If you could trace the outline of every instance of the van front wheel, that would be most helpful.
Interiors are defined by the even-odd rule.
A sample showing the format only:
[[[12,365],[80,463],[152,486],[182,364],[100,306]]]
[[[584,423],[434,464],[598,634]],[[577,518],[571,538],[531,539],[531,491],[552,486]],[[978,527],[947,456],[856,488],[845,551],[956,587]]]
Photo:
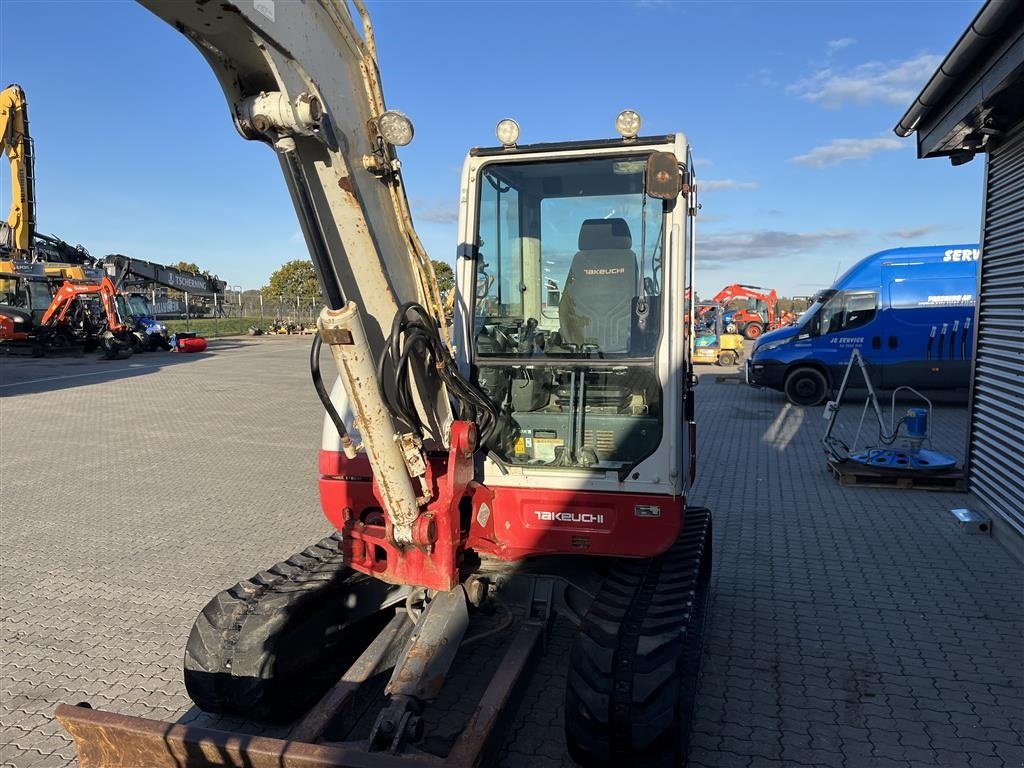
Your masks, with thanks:
[[[823,402],[828,392],[828,383],[824,374],[819,369],[806,367],[796,369],[789,373],[785,380],[784,391],[790,403],[803,406],[816,406]]]

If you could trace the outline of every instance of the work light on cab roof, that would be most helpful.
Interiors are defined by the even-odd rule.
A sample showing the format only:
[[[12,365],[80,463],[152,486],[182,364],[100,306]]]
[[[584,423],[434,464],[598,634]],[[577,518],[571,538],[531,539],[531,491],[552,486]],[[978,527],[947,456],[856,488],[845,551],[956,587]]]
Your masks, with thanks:
[[[516,121],[510,118],[506,118],[499,121],[496,127],[496,135],[499,142],[506,148],[511,148],[515,146],[518,140],[520,132],[520,127]]]
[[[411,142],[414,132],[411,120],[403,113],[393,110],[388,110],[381,114],[377,121],[379,131],[384,140],[395,146],[406,146]]]
[[[633,110],[628,109],[620,112],[616,119],[615,124],[616,130],[624,139],[628,140],[635,139],[639,134],[642,123],[639,113]]]

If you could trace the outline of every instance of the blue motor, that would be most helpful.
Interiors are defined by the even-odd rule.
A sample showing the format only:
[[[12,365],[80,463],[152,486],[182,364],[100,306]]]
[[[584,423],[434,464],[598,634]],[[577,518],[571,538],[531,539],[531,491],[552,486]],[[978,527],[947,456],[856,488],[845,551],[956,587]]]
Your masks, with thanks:
[[[920,446],[920,442],[926,439],[928,435],[928,409],[923,407],[910,407],[907,410],[904,420],[907,438],[915,442]]]

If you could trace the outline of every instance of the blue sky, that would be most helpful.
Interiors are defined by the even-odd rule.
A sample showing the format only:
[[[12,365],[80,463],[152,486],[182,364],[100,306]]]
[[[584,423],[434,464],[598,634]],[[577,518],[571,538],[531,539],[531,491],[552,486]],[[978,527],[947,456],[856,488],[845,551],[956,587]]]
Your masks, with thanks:
[[[454,258],[459,170],[468,147],[495,144],[494,124],[509,115],[521,123],[523,143],[614,136],[614,116],[626,106],[642,113],[644,134],[686,132],[693,146],[703,205],[698,232],[697,291],[707,297],[732,281],[775,287],[784,295],[810,294],[861,257],[887,247],[977,241],[980,225],[983,158],[956,169],[943,160],[916,160],[914,139],[900,140],[890,130],[981,6],[980,0],[940,2],[639,2],[447,3],[371,2],[387,104],[411,116],[417,137],[401,154],[417,229],[433,259]],[[39,230],[86,246],[95,256],[115,251],[158,262],[194,261],[235,285],[258,289],[281,262],[307,256],[277,162],[267,147],[239,139],[213,74],[186,39],[133,2],[0,0],[0,81],[25,87],[36,151]],[[6,216],[10,193],[5,166],[0,184],[0,208]]]

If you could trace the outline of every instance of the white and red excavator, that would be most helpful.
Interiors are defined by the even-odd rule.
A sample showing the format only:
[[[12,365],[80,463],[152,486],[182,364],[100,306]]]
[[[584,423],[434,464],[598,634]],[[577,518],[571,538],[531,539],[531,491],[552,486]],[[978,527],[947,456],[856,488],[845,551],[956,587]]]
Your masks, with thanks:
[[[397,150],[414,136],[409,118],[385,107],[372,31],[364,6],[331,0],[277,1],[142,0],[142,4],[192,41],[215,71],[241,137],[264,143],[276,153],[326,299],[310,358],[313,381],[326,412],[317,478],[323,511],[338,533],[212,598],[195,622],[184,653],[187,692],[202,710],[255,720],[296,721],[287,739],[256,737],[61,704],[56,716],[76,740],[80,766],[490,766],[489,748],[557,614],[575,626],[565,693],[565,735],[570,755],[585,766],[680,765],[685,761],[711,569],[711,513],[685,503],[696,470],[692,379],[685,297],[693,272],[696,196],[690,147],[683,133],[640,136],[640,115],[627,109],[617,117],[615,138],[521,145],[515,121],[500,121],[496,146],[469,150],[461,177],[454,325],[448,326],[428,258],[412,225]],[[493,666],[480,680],[477,699],[447,713],[435,710],[447,679],[483,637],[501,645]],[[322,347],[329,349],[339,376],[330,391],[319,366]]]

